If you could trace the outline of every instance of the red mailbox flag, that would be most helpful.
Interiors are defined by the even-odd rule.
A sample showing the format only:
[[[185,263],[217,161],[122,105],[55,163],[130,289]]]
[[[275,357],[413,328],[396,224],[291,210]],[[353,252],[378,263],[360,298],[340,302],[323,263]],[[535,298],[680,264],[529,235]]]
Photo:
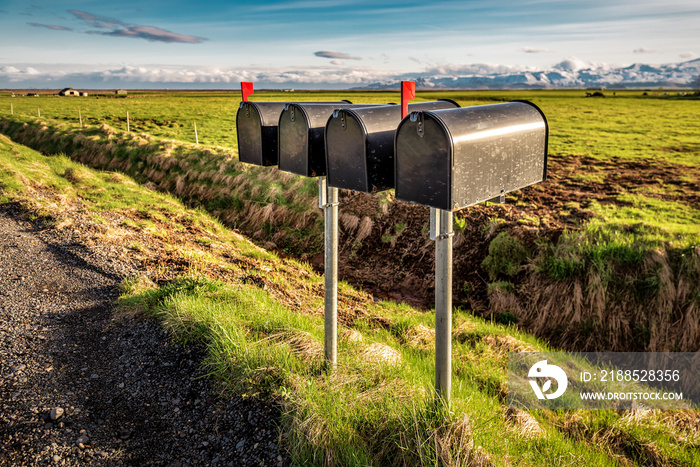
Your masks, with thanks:
[[[241,87],[242,99],[243,103],[248,101],[248,96],[254,93],[253,83],[251,82],[241,82]]]
[[[411,81],[401,81],[401,118],[403,119],[408,113],[408,102],[415,98],[415,82]]]

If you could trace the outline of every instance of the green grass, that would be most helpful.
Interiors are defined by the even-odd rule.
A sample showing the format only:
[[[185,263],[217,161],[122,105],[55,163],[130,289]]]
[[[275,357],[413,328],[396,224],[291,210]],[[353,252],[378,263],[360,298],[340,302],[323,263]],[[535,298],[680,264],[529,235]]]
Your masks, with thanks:
[[[666,249],[672,257],[691,255],[693,250],[700,244],[700,211],[682,203],[647,197],[642,195],[628,194],[619,196],[622,206],[609,205],[601,205],[594,201],[589,208],[598,214],[593,218],[579,231],[565,233],[556,246],[548,245],[543,248],[543,256],[539,257],[541,271],[556,280],[566,280],[579,275],[585,275],[588,268],[594,268],[603,274],[606,279],[613,280],[611,268],[621,267],[638,268],[647,257],[649,251]]]
[[[664,465],[691,465],[700,461],[698,434],[688,433],[681,423],[663,421],[663,417],[686,417],[685,413],[655,414],[639,421],[628,421],[626,412],[536,411],[529,415],[539,429],[524,429],[509,416],[504,404],[508,351],[527,349],[546,351],[552,349],[536,338],[512,327],[488,322],[455,308],[453,316],[453,396],[451,412],[436,404],[433,395],[433,315],[394,303],[365,301],[356,319],[341,329],[338,370],[329,373],[323,364],[323,317],[292,309],[267,290],[246,281],[224,282],[195,273],[166,280],[159,288],[145,276],[125,280],[119,301],[121,312],[138,312],[157,317],[180,343],[205,345],[207,354],[204,364],[225,390],[259,395],[279,402],[285,410],[281,426],[287,448],[298,465],[455,465],[487,463],[498,465],[619,465],[621,458],[634,465],[645,465],[653,455]],[[53,222],[65,223],[70,203],[79,203],[95,222],[104,223],[112,212],[132,215],[123,226],[138,229],[162,242],[158,229],[163,218],[184,228],[200,225],[191,243],[209,249],[221,243],[237,247],[239,261],[254,255],[260,261],[242,275],[270,280],[292,294],[299,288],[311,290],[322,281],[307,268],[301,275],[298,263],[285,261],[261,251],[201,212],[188,210],[173,198],[140,187],[124,174],[91,170],[62,156],[46,157],[0,136],[0,189],[3,201],[24,204],[35,212],[51,212]],[[399,365],[381,360],[373,361],[367,352],[378,345],[387,346],[391,357],[400,356]],[[218,264],[215,253],[192,252],[211,266]],[[298,283],[285,282],[285,271],[291,270]],[[341,297],[353,293],[347,285],[341,285]],[[59,205],[48,206],[57,199],[69,200]],[[350,331],[356,333],[353,339],[343,337]],[[136,251],[145,245],[134,243]]]
[[[492,280],[496,278],[500,275],[511,276],[515,275],[518,271],[522,263],[528,258],[529,254],[526,248],[518,239],[514,238],[505,232],[501,232],[489,243],[489,253],[482,263],[482,267],[488,272]]]
[[[455,345],[455,359],[452,414],[435,407],[431,394],[433,351],[416,349],[400,343],[410,339],[411,331],[418,326],[428,327],[430,318],[409,309],[382,309],[382,316],[394,322],[390,329],[377,328],[370,324],[360,325],[363,342],[388,345],[400,351],[403,362],[400,366],[369,362],[363,351],[366,344],[340,342],[338,371],[325,372],[320,352],[323,333],[322,319],[292,313],[272,300],[257,287],[228,286],[201,278],[182,278],[162,288],[134,294],[126,283],[121,305],[151,310],[183,342],[206,342],[209,349],[207,364],[212,374],[223,380],[231,390],[253,392],[280,398],[288,408],[284,423],[289,430],[293,457],[300,464],[360,465],[433,464],[440,457],[429,437],[441,437],[446,451],[440,454],[453,458],[477,455],[468,444],[479,445],[492,459],[517,458],[536,463],[567,454],[588,465],[610,465],[610,460],[605,455],[553,431],[546,439],[537,441],[537,449],[530,449],[530,443],[505,421],[498,393],[506,378],[504,354],[494,357],[493,349],[478,338],[504,334],[504,328],[479,321],[468,315],[456,313],[455,322],[474,323],[474,329],[464,341]],[[460,439],[461,430],[468,430]]]

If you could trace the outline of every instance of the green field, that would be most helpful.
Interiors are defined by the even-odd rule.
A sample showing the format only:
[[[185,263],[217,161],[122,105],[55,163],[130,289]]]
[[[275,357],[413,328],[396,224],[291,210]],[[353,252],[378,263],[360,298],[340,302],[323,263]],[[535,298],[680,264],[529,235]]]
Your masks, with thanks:
[[[550,152],[554,154],[584,154],[602,158],[616,156],[627,159],[646,158],[661,159],[674,163],[695,164],[700,146],[700,100],[692,97],[664,96],[664,92],[654,91],[624,91],[606,92],[607,98],[586,98],[586,91],[468,91],[418,92],[416,102],[450,97],[464,107],[518,99],[528,99],[540,106],[549,120],[551,131]],[[126,130],[126,113],[130,112],[130,131],[147,133],[157,137],[195,143],[194,126],[196,122],[200,144],[236,148],[235,116],[240,102],[240,93],[146,92],[132,92],[125,98],[92,96],[83,98],[47,96],[11,98],[8,93],[0,94],[0,116],[9,115],[11,104],[17,116],[36,117],[39,108],[42,118],[77,123],[79,110],[85,124],[107,124],[119,130]],[[293,100],[330,100],[347,99],[354,103],[387,103],[400,101],[399,92],[257,92],[250,100],[288,101]]]

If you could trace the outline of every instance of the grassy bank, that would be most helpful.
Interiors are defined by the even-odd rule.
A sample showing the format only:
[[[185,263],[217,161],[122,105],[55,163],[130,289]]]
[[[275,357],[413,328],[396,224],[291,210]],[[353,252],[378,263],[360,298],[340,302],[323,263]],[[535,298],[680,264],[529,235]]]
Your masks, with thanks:
[[[44,221],[47,228],[78,229],[85,234],[81,241],[109,250],[116,257],[127,255],[140,261],[142,274],[124,281],[119,302],[120,313],[140,313],[158,318],[178,341],[206,346],[206,365],[225,391],[241,391],[274,399],[284,406],[282,436],[295,461],[301,465],[648,465],[692,465],[700,462],[700,437],[697,413],[677,411],[519,411],[505,407],[507,352],[551,349],[539,340],[510,326],[496,325],[455,309],[453,327],[453,411],[435,408],[432,395],[434,330],[432,314],[385,302],[378,302],[342,283],[340,290],[341,333],[338,371],[324,372],[322,360],[322,279],[306,265],[283,259],[264,251],[200,211],[187,210],[176,198],[141,187],[123,173],[94,171],[63,156],[46,157],[0,136],[0,201],[23,206],[28,216]]]
[[[457,214],[455,228],[455,300],[461,307],[503,323],[515,323],[545,338],[554,345],[577,350],[615,350],[696,351],[700,346],[700,251],[700,168],[660,161],[615,159],[601,160],[591,157],[550,155],[549,181],[511,194],[504,206],[475,206]],[[237,228],[266,248],[295,254],[307,260],[321,251],[323,220],[316,206],[316,180],[239,163],[231,150],[200,146],[118,131],[107,126],[80,128],[70,124],[17,118],[0,120],[0,131],[47,154],[63,153],[94,167],[122,171],[147,187],[173,194],[191,206],[200,206],[227,226]],[[433,245],[426,235],[427,209],[393,201],[391,192],[373,195],[344,193],[341,217],[341,272],[352,281],[367,287],[421,293],[431,304]],[[685,157],[699,157],[691,150]]]
[[[232,151],[224,148],[208,148],[172,140],[160,140],[146,134],[121,132],[105,125],[79,128],[75,125],[37,120],[10,119],[0,122],[0,130],[20,142],[48,154],[67,154],[73,159],[99,169],[117,170],[133,177],[138,182],[158,191],[173,194],[191,206],[203,208],[228,225],[240,229],[263,244],[267,242],[272,248],[287,249],[296,253],[321,251],[317,233],[322,231],[322,220],[316,207],[317,186],[315,180],[240,163]]]

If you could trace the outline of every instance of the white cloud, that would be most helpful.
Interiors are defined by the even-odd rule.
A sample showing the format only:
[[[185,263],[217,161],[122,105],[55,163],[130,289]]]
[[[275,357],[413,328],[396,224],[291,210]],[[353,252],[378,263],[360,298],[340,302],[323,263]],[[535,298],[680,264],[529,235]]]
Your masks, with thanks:
[[[657,50],[655,49],[651,49],[642,47],[640,48],[634,49],[633,52],[635,54],[650,54],[657,53]]]
[[[551,49],[541,48],[526,47],[519,49],[519,51],[530,54],[550,53],[554,53]]]
[[[323,58],[337,59],[348,60],[361,60],[361,57],[352,56],[346,53],[334,51],[318,51],[314,53],[315,56]]]
[[[248,81],[274,84],[295,83],[313,85],[340,85],[349,87],[381,81],[392,77],[396,72],[374,68],[346,67],[338,64],[325,67],[308,67],[303,69],[281,68],[270,68],[244,69],[221,67],[203,67],[195,68],[176,66],[128,66],[93,69],[86,68],[82,71],[75,71],[76,66],[49,65],[26,67],[5,66],[0,69],[0,88],[3,82],[31,82],[33,86],[54,87],[62,87],[71,83],[79,83],[83,87],[115,86],[119,84],[137,86],[142,83],[155,85],[178,84],[182,85],[197,84],[226,85],[236,86],[242,81]]]
[[[696,54],[691,52],[684,52],[684,53],[679,54],[680,58],[688,60],[690,59],[694,59],[696,56]]]
[[[108,36],[125,37],[143,39],[153,42],[180,43],[200,43],[209,39],[206,38],[176,33],[152,26],[131,25],[120,20],[93,14],[88,12],[77,10],[66,10],[78,19],[93,27],[105,30],[110,30],[107,32],[99,31],[87,31],[88,34],[96,34]],[[35,26],[41,26],[54,29],[60,27],[49,25],[43,25],[35,23],[29,23]]]
[[[139,38],[154,42],[162,42],[171,43],[175,42],[186,43],[200,43],[209,39],[206,38],[175,33],[152,26],[133,26],[123,29],[119,29],[105,33],[100,33],[103,35],[124,37]]]
[[[35,27],[41,27],[53,30],[55,30],[72,31],[72,29],[63,26],[38,23],[31,22],[26,24]]]
[[[479,64],[461,64],[444,63],[434,65],[430,68],[424,70],[421,74],[423,76],[427,75],[450,76],[484,76],[496,74],[501,74],[525,71],[530,71],[535,70],[528,67],[513,67],[504,65],[488,64],[483,63]]]
[[[381,82],[390,89],[396,89],[400,80],[415,80],[421,88],[529,87],[580,87],[586,85],[602,85],[632,83],[671,83],[687,85],[690,78],[700,74],[700,65],[693,62],[676,65],[662,65],[654,67],[640,64],[623,68],[581,60],[575,57],[570,57],[550,67],[508,66],[489,64],[435,64],[411,73],[403,73],[384,68],[348,66],[341,60],[332,60],[329,65],[310,67],[197,67],[170,65],[113,66],[95,67],[88,65],[34,65],[14,64],[0,67],[0,87],[25,87],[60,88],[68,86],[98,89],[121,87],[146,88],[180,87],[223,88],[234,89],[243,81],[255,82],[259,88],[281,87],[308,88],[346,88],[370,86]]]
[[[592,64],[586,62],[575,57],[569,57],[558,63],[554,68],[564,71],[571,72],[577,71],[583,69],[591,68]]]

